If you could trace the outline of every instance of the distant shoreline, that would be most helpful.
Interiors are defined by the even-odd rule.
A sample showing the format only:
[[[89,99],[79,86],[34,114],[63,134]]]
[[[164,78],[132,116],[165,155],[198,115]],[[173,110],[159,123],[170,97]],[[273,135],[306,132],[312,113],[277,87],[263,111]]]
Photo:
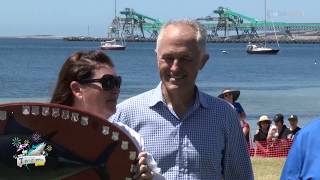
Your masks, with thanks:
[[[103,41],[110,40],[110,38],[101,37],[87,36],[68,36],[46,35],[25,35],[23,36],[0,36],[1,39],[41,39],[63,40],[70,41]],[[302,34],[304,35],[299,34],[289,37],[285,35],[278,35],[278,42],[280,43],[291,44],[320,44],[320,38],[319,33],[314,33],[316,34]],[[239,38],[235,36],[232,36],[228,37],[216,37],[207,41],[210,43],[246,43],[250,42],[255,43],[262,43],[264,42],[264,38],[259,37],[255,37],[251,38],[242,36]],[[145,38],[143,39],[126,39],[126,42],[155,42],[155,39]],[[272,35],[267,35],[267,42],[270,43],[276,43],[276,38]]]
[[[1,39],[14,39],[12,38],[17,39],[62,39],[66,37],[64,36],[48,35],[23,35],[19,36],[0,36]]]
[[[291,44],[320,44],[320,37],[316,36],[300,36],[291,39],[285,38],[278,38],[278,42],[280,43]],[[237,38],[231,37],[233,38],[219,38],[207,40],[209,44],[210,43],[246,43],[250,42],[255,43],[264,43],[264,39],[260,38]],[[85,37],[69,36],[71,37],[67,37],[63,38],[63,40],[70,41],[102,41],[111,40],[106,38]],[[125,41],[128,42],[154,42],[157,40],[153,39],[129,39]],[[267,42],[270,43],[277,43],[276,39],[272,38],[267,38]]]

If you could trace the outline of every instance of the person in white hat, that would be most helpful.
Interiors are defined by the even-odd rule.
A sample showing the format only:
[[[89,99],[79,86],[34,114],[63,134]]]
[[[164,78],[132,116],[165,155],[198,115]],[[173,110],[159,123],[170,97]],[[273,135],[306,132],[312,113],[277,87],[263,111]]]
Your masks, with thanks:
[[[268,133],[271,123],[271,122],[270,118],[266,115],[261,115],[258,120],[257,124],[259,127],[259,128],[256,132],[254,136],[254,141],[256,145],[257,148],[255,154],[258,155],[266,155],[267,151],[267,144],[266,140],[267,140]]]
[[[254,141],[266,141],[267,139],[268,132],[271,124],[271,121],[267,115],[264,115],[260,116],[258,121],[257,124],[259,127],[259,128],[254,136]]]
[[[244,136],[245,136],[247,143],[249,143],[250,135],[250,127],[248,123],[247,123],[245,119],[246,119],[246,114],[244,110],[239,102],[236,102],[240,95],[240,91],[238,90],[229,89],[225,89],[218,97],[223,99],[230,103],[232,105],[239,115],[240,121]]]
[[[238,113],[241,120],[245,120],[246,118],[246,114],[243,108],[239,102],[236,102],[240,95],[240,91],[238,90],[228,89],[224,89],[220,95],[217,97],[224,99],[228,102],[233,105],[233,106],[236,110]]]

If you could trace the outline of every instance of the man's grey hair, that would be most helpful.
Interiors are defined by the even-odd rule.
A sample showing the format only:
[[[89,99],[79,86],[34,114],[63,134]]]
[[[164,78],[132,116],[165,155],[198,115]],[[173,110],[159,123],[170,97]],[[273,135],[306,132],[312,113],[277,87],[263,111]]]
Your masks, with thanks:
[[[186,25],[190,27],[195,31],[196,35],[196,40],[198,43],[199,49],[204,52],[206,52],[207,30],[206,32],[206,29],[200,23],[194,20],[178,20],[174,21],[170,21],[166,23],[161,27],[158,37],[157,36],[156,50],[157,52],[161,39],[162,39],[166,28],[170,25]]]

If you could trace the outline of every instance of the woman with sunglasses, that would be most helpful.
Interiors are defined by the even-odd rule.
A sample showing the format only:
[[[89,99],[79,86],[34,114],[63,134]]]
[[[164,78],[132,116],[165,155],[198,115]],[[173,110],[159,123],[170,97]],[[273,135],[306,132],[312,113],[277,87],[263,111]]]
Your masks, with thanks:
[[[116,74],[112,60],[101,51],[80,52],[82,51],[72,54],[63,65],[58,78],[57,83],[52,96],[51,103],[53,103],[65,105],[90,112],[102,118],[109,118],[116,110],[117,100],[119,95],[121,82],[121,77]],[[161,174],[158,174],[160,170],[151,155],[145,152],[141,152],[138,157],[139,159],[138,163],[139,167],[139,171],[137,175],[142,179],[152,179],[161,178]],[[132,132],[140,144],[142,140],[138,134],[128,127],[122,124],[116,123],[120,126],[132,134]]]

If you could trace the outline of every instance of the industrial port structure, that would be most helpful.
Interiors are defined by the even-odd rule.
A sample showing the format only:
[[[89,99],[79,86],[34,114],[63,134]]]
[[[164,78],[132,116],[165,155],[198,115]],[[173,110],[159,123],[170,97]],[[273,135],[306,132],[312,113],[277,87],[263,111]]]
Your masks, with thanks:
[[[237,41],[246,41],[249,39],[255,41],[259,41],[259,32],[266,31],[271,33],[274,31],[280,35],[282,34],[283,38],[289,40],[294,40],[292,33],[299,32],[309,32],[320,33],[320,23],[294,23],[263,21],[247,16],[224,7],[219,7],[213,11],[214,16],[208,16],[194,19],[203,25],[207,29],[209,41],[224,41],[229,39],[233,39]],[[113,20],[107,31],[106,39],[117,39],[122,36],[127,41],[154,41],[158,34],[161,26],[164,22],[156,18],[145,15],[129,8],[124,8]],[[315,40],[320,42],[320,38]]]

